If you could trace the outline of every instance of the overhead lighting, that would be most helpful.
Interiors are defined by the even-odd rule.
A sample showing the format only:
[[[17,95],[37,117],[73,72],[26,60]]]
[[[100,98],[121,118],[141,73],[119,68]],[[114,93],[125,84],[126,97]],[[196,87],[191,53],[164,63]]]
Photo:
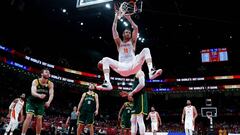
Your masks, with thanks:
[[[82,22],[80,24],[82,27],[84,23]]]
[[[65,13],[66,13],[66,9],[62,9],[62,12]]]
[[[111,9],[111,5],[108,3],[106,5],[105,3],[105,7],[108,9]]]
[[[123,23],[125,27],[126,26],[127,28],[128,24],[128,23],[124,21]]]

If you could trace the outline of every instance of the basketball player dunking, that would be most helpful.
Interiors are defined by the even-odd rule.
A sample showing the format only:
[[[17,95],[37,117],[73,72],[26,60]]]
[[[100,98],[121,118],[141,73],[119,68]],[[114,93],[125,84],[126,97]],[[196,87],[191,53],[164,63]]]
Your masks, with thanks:
[[[162,73],[162,69],[155,70],[153,67],[151,54],[149,48],[145,48],[137,55],[135,55],[136,45],[137,41],[138,27],[133,21],[129,15],[124,15],[124,16],[130,23],[133,29],[132,33],[130,29],[126,28],[123,33],[123,40],[121,40],[118,34],[117,29],[118,13],[116,13],[115,16],[113,23],[112,30],[113,37],[119,54],[118,55],[118,61],[112,59],[108,57],[104,57],[98,64],[98,68],[103,71],[104,75],[104,79],[105,79],[103,84],[97,87],[98,90],[112,90],[112,86],[110,82],[110,67],[115,71],[121,75],[126,77],[135,74],[141,69],[144,62],[145,60],[146,62],[148,67],[149,73],[149,79],[154,79]]]
[[[184,107],[182,115],[182,123],[184,124],[185,134],[188,135],[192,135],[194,130],[195,122],[195,120],[198,115],[197,111],[194,105],[193,107],[191,104],[191,101],[189,100],[187,100],[187,106]],[[184,119],[185,116],[185,121]]]

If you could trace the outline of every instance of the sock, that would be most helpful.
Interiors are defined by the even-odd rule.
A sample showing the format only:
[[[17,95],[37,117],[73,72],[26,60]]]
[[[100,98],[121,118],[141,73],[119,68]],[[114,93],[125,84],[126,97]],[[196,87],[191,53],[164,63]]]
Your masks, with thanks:
[[[153,69],[153,65],[152,62],[148,62],[147,64],[149,72],[150,74],[152,67]]]
[[[107,82],[110,82],[110,77],[109,73],[104,73],[104,77]]]

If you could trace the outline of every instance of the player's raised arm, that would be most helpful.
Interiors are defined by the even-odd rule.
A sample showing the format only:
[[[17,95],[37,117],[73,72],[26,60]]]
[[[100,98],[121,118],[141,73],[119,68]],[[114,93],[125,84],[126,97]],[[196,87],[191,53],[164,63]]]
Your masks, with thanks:
[[[112,27],[112,32],[113,38],[117,47],[117,50],[121,42],[121,40],[117,31],[118,16],[118,11],[116,14],[115,12],[115,15]]]
[[[130,15],[125,15],[125,17],[129,22],[131,25],[133,29],[132,36],[132,41],[135,51],[136,49],[137,37],[139,29],[138,31],[138,27],[132,19]]]

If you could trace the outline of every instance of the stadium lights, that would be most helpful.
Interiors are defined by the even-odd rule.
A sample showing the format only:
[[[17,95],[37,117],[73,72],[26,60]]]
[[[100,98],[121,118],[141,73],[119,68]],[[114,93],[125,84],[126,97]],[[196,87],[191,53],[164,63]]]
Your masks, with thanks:
[[[108,3],[106,5],[105,3],[105,7],[108,9],[111,9],[111,5]]]
[[[124,21],[123,23],[125,27],[126,26],[127,28],[128,24],[128,23]]]
[[[62,12],[65,13],[66,13],[66,9],[62,9]]]

